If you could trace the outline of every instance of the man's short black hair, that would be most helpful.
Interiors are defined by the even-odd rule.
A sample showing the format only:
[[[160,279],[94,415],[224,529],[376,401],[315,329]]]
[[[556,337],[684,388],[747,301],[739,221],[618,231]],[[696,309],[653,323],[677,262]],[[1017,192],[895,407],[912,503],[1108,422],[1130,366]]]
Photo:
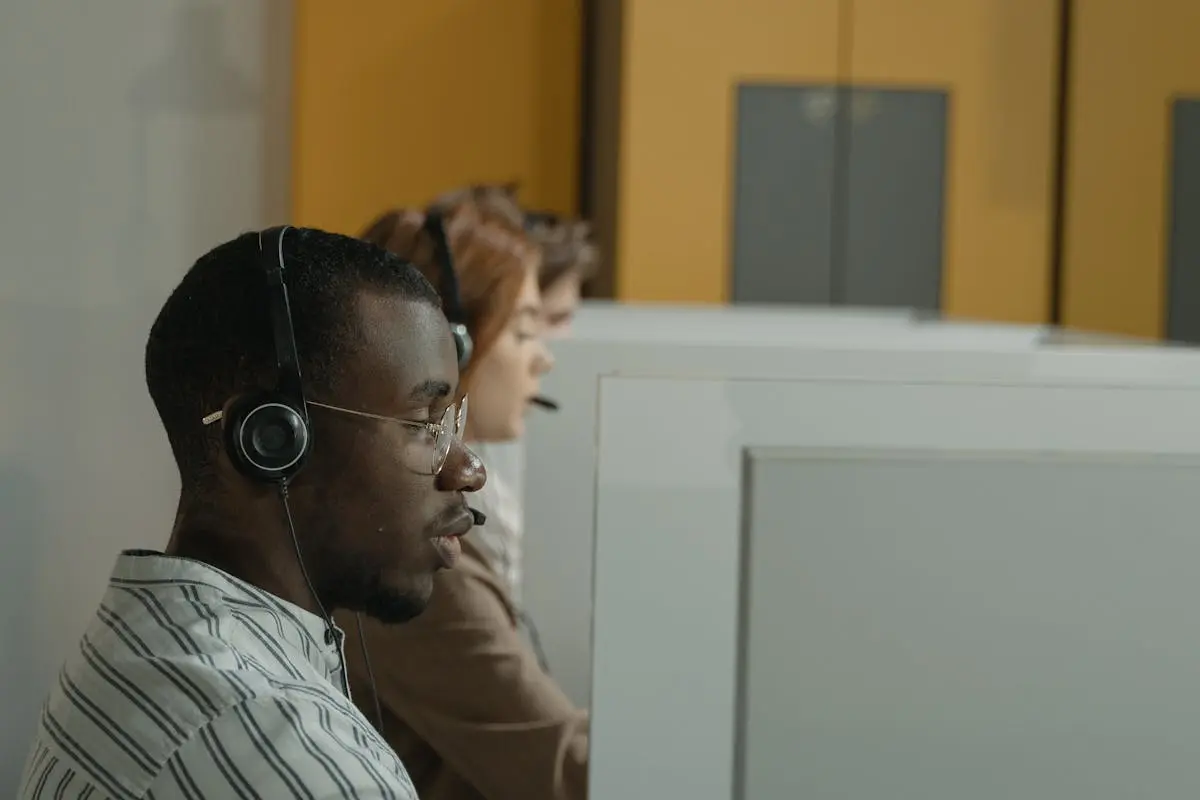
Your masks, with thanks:
[[[237,394],[275,387],[277,368],[258,233],[247,233],[210,251],[195,262],[163,306],[151,328],[145,351],[146,384],[165,428],[185,486],[208,477],[220,434],[203,426],[200,420]],[[346,354],[354,347],[356,331],[351,304],[363,291],[388,294],[440,307],[439,295],[412,264],[363,240],[312,229],[290,229],[283,237],[285,275],[305,391],[320,392],[330,387]]]

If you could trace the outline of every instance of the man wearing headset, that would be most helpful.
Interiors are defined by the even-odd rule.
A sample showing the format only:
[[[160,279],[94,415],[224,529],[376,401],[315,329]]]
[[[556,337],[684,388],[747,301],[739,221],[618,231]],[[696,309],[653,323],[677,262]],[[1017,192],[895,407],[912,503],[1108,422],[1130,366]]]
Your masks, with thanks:
[[[145,350],[146,379],[180,472],[182,490],[166,553],[135,551],[120,554],[96,616],[50,692],[23,778],[20,797],[208,797],[415,798],[405,768],[347,697],[342,633],[329,619],[336,607],[357,611],[391,622],[406,621],[424,610],[436,570],[454,565],[461,537],[482,516],[466,507],[464,493],[479,490],[486,478],[479,460],[460,442],[466,402],[457,398],[457,347],[433,289],[410,264],[362,241],[313,230],[275,229],[224,243],[197,261],[159,312]]]

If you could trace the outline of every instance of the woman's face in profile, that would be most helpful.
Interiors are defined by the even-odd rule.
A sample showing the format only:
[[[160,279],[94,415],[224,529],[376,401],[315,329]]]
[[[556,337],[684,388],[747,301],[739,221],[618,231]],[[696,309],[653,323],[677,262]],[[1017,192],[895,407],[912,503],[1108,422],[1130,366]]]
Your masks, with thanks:
[[[544,336],[549,339],[567,335],[581,299],[581,284],[580,275],[572,270],[564,274],[543,290],[541,298],[544,329]]]
[[[470,379],[467,439],[480,442],[501,442],[518,438],[524,433],[524,418],[533,398],[539,393],[540,377],[552,368],[553,362],[543,340],[544,317],[534,269],[529,269],[526,275],[513,310],[502,333],[491,347],[480,355],[480,360]]]

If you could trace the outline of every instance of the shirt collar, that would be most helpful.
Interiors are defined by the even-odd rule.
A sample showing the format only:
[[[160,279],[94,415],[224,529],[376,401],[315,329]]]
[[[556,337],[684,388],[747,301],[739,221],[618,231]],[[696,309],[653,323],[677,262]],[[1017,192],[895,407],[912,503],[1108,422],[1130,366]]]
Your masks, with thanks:
[[[220,593],[243,609],[259,609],[292,629],[295,637],[287,637],[311,665],[339,685],[344,633],[338,626],[300,607],[206,563],[191,559],[172,556],[149,550],[127,550],[120,553],[111,577],[118,580],[153,583],[192,582],[204,584]]]

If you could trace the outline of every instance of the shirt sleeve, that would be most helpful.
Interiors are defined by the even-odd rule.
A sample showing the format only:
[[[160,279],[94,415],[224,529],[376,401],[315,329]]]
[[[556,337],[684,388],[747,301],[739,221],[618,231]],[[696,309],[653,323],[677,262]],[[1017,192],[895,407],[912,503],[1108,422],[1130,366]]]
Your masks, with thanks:
[[[330,800],[334,798],[358,798],[362,800],[416,800],[416,793],[398,760],[390,750],[374,745],[364,731],[366,723],[349,710],[307,697],[296,698],[285,694],[254,699],[229,710],[212,720],[176,752],[153,784],[147,797],[195,800],[206,798],[304,798],[308,800]]]
[[[582,800],[587,796],[588,713],[575,707],[550,676],[546,674],[516,628],[496,578],[473,557],[465,557],[456,569],[438,574],[432,601],[423,615],[403,625],[389,626],[363,619],[364,634],[374,663],[378,698],[389,713],[401,719],[451,767],[488,800]]]

